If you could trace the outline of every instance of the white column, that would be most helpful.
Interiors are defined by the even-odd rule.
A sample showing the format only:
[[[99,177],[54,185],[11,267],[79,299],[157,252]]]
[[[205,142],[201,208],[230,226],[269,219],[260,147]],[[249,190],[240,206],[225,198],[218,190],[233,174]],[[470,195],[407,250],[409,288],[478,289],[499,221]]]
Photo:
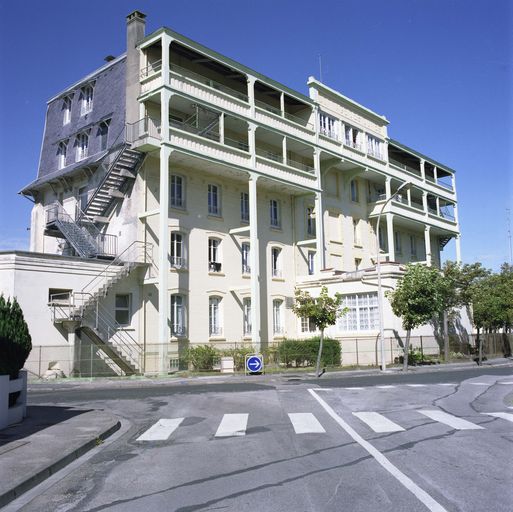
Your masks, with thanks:
[[[251,175],[249,181],[249,200],[250,222],[250,260],[251,300],[252,341],[255,351],[260,351],[261,342],[260,293],[260,274],[259,251],[258,228],[257,186],[258,175]]]
[[[440,199],[437,195],[436,200],[436,212],[437,216],[440,216]]]
[[[224,125],[225,115],[222,111],[219,117],[219,127],[220,143],[223,144],[224,144]]]
[[[407,200],[408,206],[412,207],[411,206],[411,188],[408,188],[406,192],[407,194]]]
[[[315,197],[315,210],[316,232],[316,248],[317,264],[318,272],[326,268],[325,242],[324,223],[324,213],[322,192],[316,192]],[[317,178],[317,187],[322,190],[322,187],[320,157],[320,151],[316,149],[314,151],[314,167]]]
[[[173,38],[163,32],[161,41],[162,47],[162,69],[161,74],[162,72],[163,86],[170,86],[170,45],[173,39]]]
[[[256,78],[250,75],[247,75],[247,82],[248,100],[250,107],[251,117],[255,118],[255,101],[254,86]]]
[[[422,180],[425,181],[425,161],[424,159],[420,159],[420,171]]]
[[[393,219],[394,215],[388,212],[386,215],[387,232],[388,254],[388,261],[395,261],[394,233],[393,223]]]
[[[425,226],[424,234],[425,244],[426,262],[428,266],[431,266],[432,264],[431,241],[430,238],[430,230],[431,230],[430,226]]]
[[[461,263],[461,236],[459,233],[456,237],[455,241],[456,247],[456,261],[457,263]]]
[[[281,116],[284,117],[285,113],[285,105],[284,94],[282,91],[280,94],[280,104]]]
[[[284,135],[282,141],[282,145],[283,163],[286,164],[287,162],[287,140],[285,136]]]
[[[169,139],[169,106],[171,95],[167,89],[161,90],[161,126],[162,142],[160,150],[160,179],[159,202],[159,286],[158,284],[159,298],[159,369],[161,373],[167,373],[169,369],[168,354],[168,347],[170,335],[168,321],[170,310],[168,286],[169,268],[169,229],[168,222],[169,212],[169,161],[172,150],[166,143]]]
[[[438,174],[437,167],[435,166],[433,166],[434,182],[437,183],[438,178]]]
[[[391,196],[391,178],[387,177],[385,181],[385,199],[388,200]]]
[[[426,215],[428,212],[427,196],[427,192],[423,191],[422,194],[422,200],[423,210]]]
[[[254,170],[256,167],[256,139],[255,135],[256,129],[256,125],[252,123],[248,123],[248,142],[249,150],[251,158],[251,166]]]

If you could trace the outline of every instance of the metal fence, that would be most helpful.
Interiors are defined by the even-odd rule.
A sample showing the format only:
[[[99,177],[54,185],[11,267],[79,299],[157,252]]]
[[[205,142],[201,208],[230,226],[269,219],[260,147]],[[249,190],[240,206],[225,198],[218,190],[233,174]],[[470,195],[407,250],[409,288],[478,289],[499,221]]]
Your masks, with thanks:
[[[244,372],[245,355],[257,352],[250,343],[210,343],[190,345],[185,342],[171,342],[167,345],[151,344],[144,345],[143,355],[134,375],[155,375],[165,373],[220,373],[222,357],[233,357],[235,372]],[[51,346],[34,346],[25,365],[29,373],[29,379],[63,377],[81,377],[85,378],[127,376],[123,370],[96,345],[80,343],[74,350],[67,345]],[[462,341],[450,338],[449,357],[445,362],[443,341],[431,336],[411,337],[410,344],[409,365],[437,364],[476,360],[479,352],[475,334]],[[340,353],[329,346],[323,353],[322,365],[328,369],[359,368],[378,367],[381,359],[379,339],[375,338],[346,338],[335,342],[340,348]],[[307,347],[307,340],[293,340],[296,344],[276,343],[268,344],[257,351],[264,356],[265,372],[310,371],[315,365],[316,347]],[[483,360],[498,357],[510,356],[513,348],[513,334],[481,334]],[[384,344],[386,364],[390,366],[401,364],[404,353],[403,340],[399,338],[386,338]]]

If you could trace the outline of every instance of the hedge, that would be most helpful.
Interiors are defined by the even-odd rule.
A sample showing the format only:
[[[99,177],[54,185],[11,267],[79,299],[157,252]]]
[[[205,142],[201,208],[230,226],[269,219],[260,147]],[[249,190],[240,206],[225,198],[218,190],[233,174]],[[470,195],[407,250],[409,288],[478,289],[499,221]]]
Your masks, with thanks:
[[[305,339],[286,339],[279,344],[277,348],[277,353],[280,363],[290,367],[315,366],[321,338],[316,337]],[[321,366],[340,366],[341,362],[341,350],[339,341],[335,339],[325,338],[323,344],[323,348],[321,356]]]

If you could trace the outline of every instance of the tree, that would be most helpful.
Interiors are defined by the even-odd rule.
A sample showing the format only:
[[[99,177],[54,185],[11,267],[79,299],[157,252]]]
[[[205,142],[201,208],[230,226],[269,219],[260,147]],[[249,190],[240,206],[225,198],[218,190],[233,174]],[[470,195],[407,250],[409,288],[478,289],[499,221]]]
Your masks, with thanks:
[[[419,326],[427,323],[443,311],[444,303],[444,281],[440,272],[435,268],[418,264],[414,265],[408,264],[404,276],[399,281],[395,290],[387,292],[386,295],[390,302],[393,311],[395,315],[402,318],[402,324],[407,333],[404,348],[404,371],[408,366],[408,355],[411,330]]]
[[[292,308],[293,312],[300,318],[308,318],[320,331],[320,340],[316,366],[316,375],[320,378],[320,364],[324,338],[324,332],[325,328],[336,323],[336,319],[347,311],[347,309],[341,309],[342,295],[336,292],[335,297],[329,297],[327,288],[323,285],[319,297],[313,297],[306,291],[296,290],[295,295],[295,302]]]

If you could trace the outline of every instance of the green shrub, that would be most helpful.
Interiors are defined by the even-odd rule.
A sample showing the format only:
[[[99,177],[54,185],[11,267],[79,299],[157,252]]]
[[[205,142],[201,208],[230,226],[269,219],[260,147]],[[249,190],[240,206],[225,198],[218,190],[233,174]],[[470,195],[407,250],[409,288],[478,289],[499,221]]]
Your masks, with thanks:
[[[17,378],[19,370],[23,367],[26,360],[32,348],[31,337],[20,306],[16,299],[11,300],[6,299],[0,294],[0,375],[4,375],[8,374],[12,378]]]
[[[315,366],[321,338],[316,337],[305,339],[287,339],[281,342],[277,349],[277,354],[279,362],[289,367]],[[339,341],[331,338],[325,338],[323,344],[323,350],[321,356],[321,366],[340,366],[341,362],[341,351]]]
[[[255,353],[255,349],[251,346],[241,346],[235,348],[223,350],[219,353],[221,357],[233,357],[234,361],[234,367],[236,371],[243,371],[245,368],[245,360],[247,355]]]
[[[185,353],[185,358],[187,363],[191,364],[194,370],[202,371],[207,370],[212,370],[215,363],[219,360],[220,352],[214,348],[208,345],[199,345],[197,346],[189,347]]]

